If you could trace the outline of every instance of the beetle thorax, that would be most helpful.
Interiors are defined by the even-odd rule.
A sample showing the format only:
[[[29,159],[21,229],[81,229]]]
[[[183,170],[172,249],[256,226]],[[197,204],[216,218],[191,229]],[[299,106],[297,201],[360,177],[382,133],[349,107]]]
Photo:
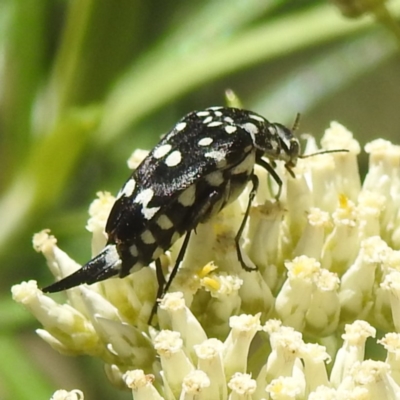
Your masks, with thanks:
[[[300,153],[300,144],[298,139],[294,136],[292,131],[283,125],[276,123],[269,123],[265,125],[264,130],[254,137],[254,144],[257,149],[263,152],[266,157],[272,160],[280,160],[291,166],[296,165],[298,157]]]

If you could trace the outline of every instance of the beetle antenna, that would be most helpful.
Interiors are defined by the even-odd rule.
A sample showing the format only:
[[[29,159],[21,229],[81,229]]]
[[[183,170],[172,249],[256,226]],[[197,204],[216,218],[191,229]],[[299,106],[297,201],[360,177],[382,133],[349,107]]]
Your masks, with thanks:
[[[350,151],[347,149],[334,149],[332,150],[325,150],[309,154],[305,155],[299,155],[298,158],[305,159],[303,158],[308,158],[313,156],[331,153],[348,152]],[[295,120],[292,127],[292,132],[294,132],[298,129],[300,124],[301,114],[297,112]]]
[[[302,159],[312,157],[318,155],[326,154],[331,153],[349,152],[349,150],[347,149],[334,149],[332,150],[325,150],[309,154],[305,155],[303,155],[297,157]]]

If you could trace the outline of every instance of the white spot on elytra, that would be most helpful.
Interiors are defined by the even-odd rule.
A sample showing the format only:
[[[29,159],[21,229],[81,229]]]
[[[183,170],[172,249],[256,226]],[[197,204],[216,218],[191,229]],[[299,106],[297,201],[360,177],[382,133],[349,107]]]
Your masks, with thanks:
[[[226,153],[224,151],[220,150],[215,150],[208,152],[203,155],[208,158],[212,158],[216,160],[218,162],[225,160]]]
[[[143,206],[142,211],[143,216],[148,220],[152,219],[155,214],[160,210],[160,207],[152,207],[148,208]]]
[[[264,118],[257,115],[251,114],[249,114],[249,117],[260,122],[265,122],[265,119]]]
[[[208,183],[212,186],[219,186],[224,182],[224,178],[222,172],[220,171],[214,171],[206,176],[205,178]]]
[[[180,131],[182,131],[184,128],[185,130],[185,128],[187,124],[186,122],[182,122],[178,123],[175,127],[175,130]]]
[[[197,112],[196,115],[199,117],[204,117],[209,115],[211,113],[208,111],[199,111],[201,112]]]
[[[237,129],[237,127],[232,125],[229,125],[225,127],[225,131],[229,134],[230,134],[234,133]]]
[[[148,203],[153,199],[154,193],[153,189],[149,188],[145,189],[141,192],[135,197],[134,202],[137,203],[142,204],[142,211],[141,209],[142,214],[145,218],[145,219],[149,220],[157,213],[160,208],[161,207],[153,207],[147,208]]]
[[[144,206],[148,206],[146,205],[150,202],[154,195],[154,193],[153,189],[149,188],[148,188],[146,189],[145,189],[141,192],[135,197],[134,202],[137,203],[141,204]]]
[[[203,123],[206,124],[210,123],[213,119],[213,117],[211,116],[209,116],[203,120]]]
[[[148,230],[145,230],[141,235],[141,240],[146,244],[152,244],[156,242],[155,238],[152,233]]]
[[[259,131],[258,127],[254,124],[250,122],[248,122],[242,125],[242,126],[246,131],[252,135],[254,135],[258,133]]]
[[[155,158],[159,159],[163,157],[171,150],[172,146],[169,144],[165,144],[159,147],[154,150],[153,155]]]
[[[196,186],[194,185],[193,185],[189,187],[179,195],[178,200],[178,202],[182,205],[186,207],[193,205],[195,201],[196,190]]]
[[[181,152],[177,150],[176,150],[169,154],[168,156],[165,160],[165,164],[170,167],[176,166],[177,165],[181,162],[182,158]]]
[[[199,140],[198,145],[201,146],[206,146],[210,145],[213,141],[213,138],[209,137],[206,137]]]
[[[230,117],[226,117],[225,116],[224,121],[230,123],[234,123],[234,120]]]
[[[123,195],[124,195],[127,197],[131,196],[133,193],[135,189],[136,183],[134,179],[132,177],[124,186],[119,195],[117,196],[120,197]]]
[[[137,257],[138,255],[138,250],[136,246],[137,245],[131,245],[129,248],[129,250],[132,256]]]
[[[173,227],[173,223],[172,222],[167,216],[163,214],[164,215],[160,215],[156,222],[161,229],[166,230],[167,230]]]
[[[216,127],[224,124],[222,123],[224,122],[217,121],[215,121],[210,123],[206,126],[211,127]]]
[[[223,112],[217,111],[215,112],[215,116],[220,117],[224,114],[221,113]]]
[[[212,106],[214,107],[210,107],[207,109],[215,111],[218,110],[222,109],[224,107],[220,106]]]

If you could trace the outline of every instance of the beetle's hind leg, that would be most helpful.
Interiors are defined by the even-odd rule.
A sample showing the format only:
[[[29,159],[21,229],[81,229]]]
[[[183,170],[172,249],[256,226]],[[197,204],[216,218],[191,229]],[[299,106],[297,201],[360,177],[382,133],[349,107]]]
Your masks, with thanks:
[[[250,192],[247,207],[245,213],[238,231],[235,237],[235,244],[239,261],[243,269],[249,272],[257,270],[257,267],[254,268],[250,267],[244,262],[240,246],[240,240],[247,221],[248,219],[252,203],[254,199],[259,185],[259,181],[257,176],[253,172],[250,177],[253,186]]]

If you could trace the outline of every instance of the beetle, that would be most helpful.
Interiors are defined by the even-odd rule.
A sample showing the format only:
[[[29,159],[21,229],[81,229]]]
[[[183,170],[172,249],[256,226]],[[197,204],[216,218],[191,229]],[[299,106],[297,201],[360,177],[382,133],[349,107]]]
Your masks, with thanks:
[[[244,263],[239,243],[258,185],[258,179],[253,170],[256,164],[266,169],[279,186],[278,199],[283,182],[275,170],[275,161],[282,160],[287,171],[294,177],[293,168],[299,158],[307,157],[300,154],[300,144],[294,133],[299,118],[291,129],[279,123],[272,123],[263,117],[251,111],[228,107],[212,107],[204,110],[191,112],[182,118],[159,142],[144,159],[122,187],[110,212],[105,229],[108,238],[105,248],[96,256],[74,273],[44,288],[43,292],[50,293],[68,289],[83,284],[91,284],[116,276],[122,278],[155,261],[158,284],[157,299],[166,293],[177,272],[186,250],[191,234],[198,224],[204,223],[236,199],[250,182],[252,186],[244,216],[235,238],[238,259],[245,270],[253,271]],[[160,256],[166,251],[184,234],[185,238],[167,283],[161,269]],[[347,150],[332,150],[318,153],[341,151]]]

